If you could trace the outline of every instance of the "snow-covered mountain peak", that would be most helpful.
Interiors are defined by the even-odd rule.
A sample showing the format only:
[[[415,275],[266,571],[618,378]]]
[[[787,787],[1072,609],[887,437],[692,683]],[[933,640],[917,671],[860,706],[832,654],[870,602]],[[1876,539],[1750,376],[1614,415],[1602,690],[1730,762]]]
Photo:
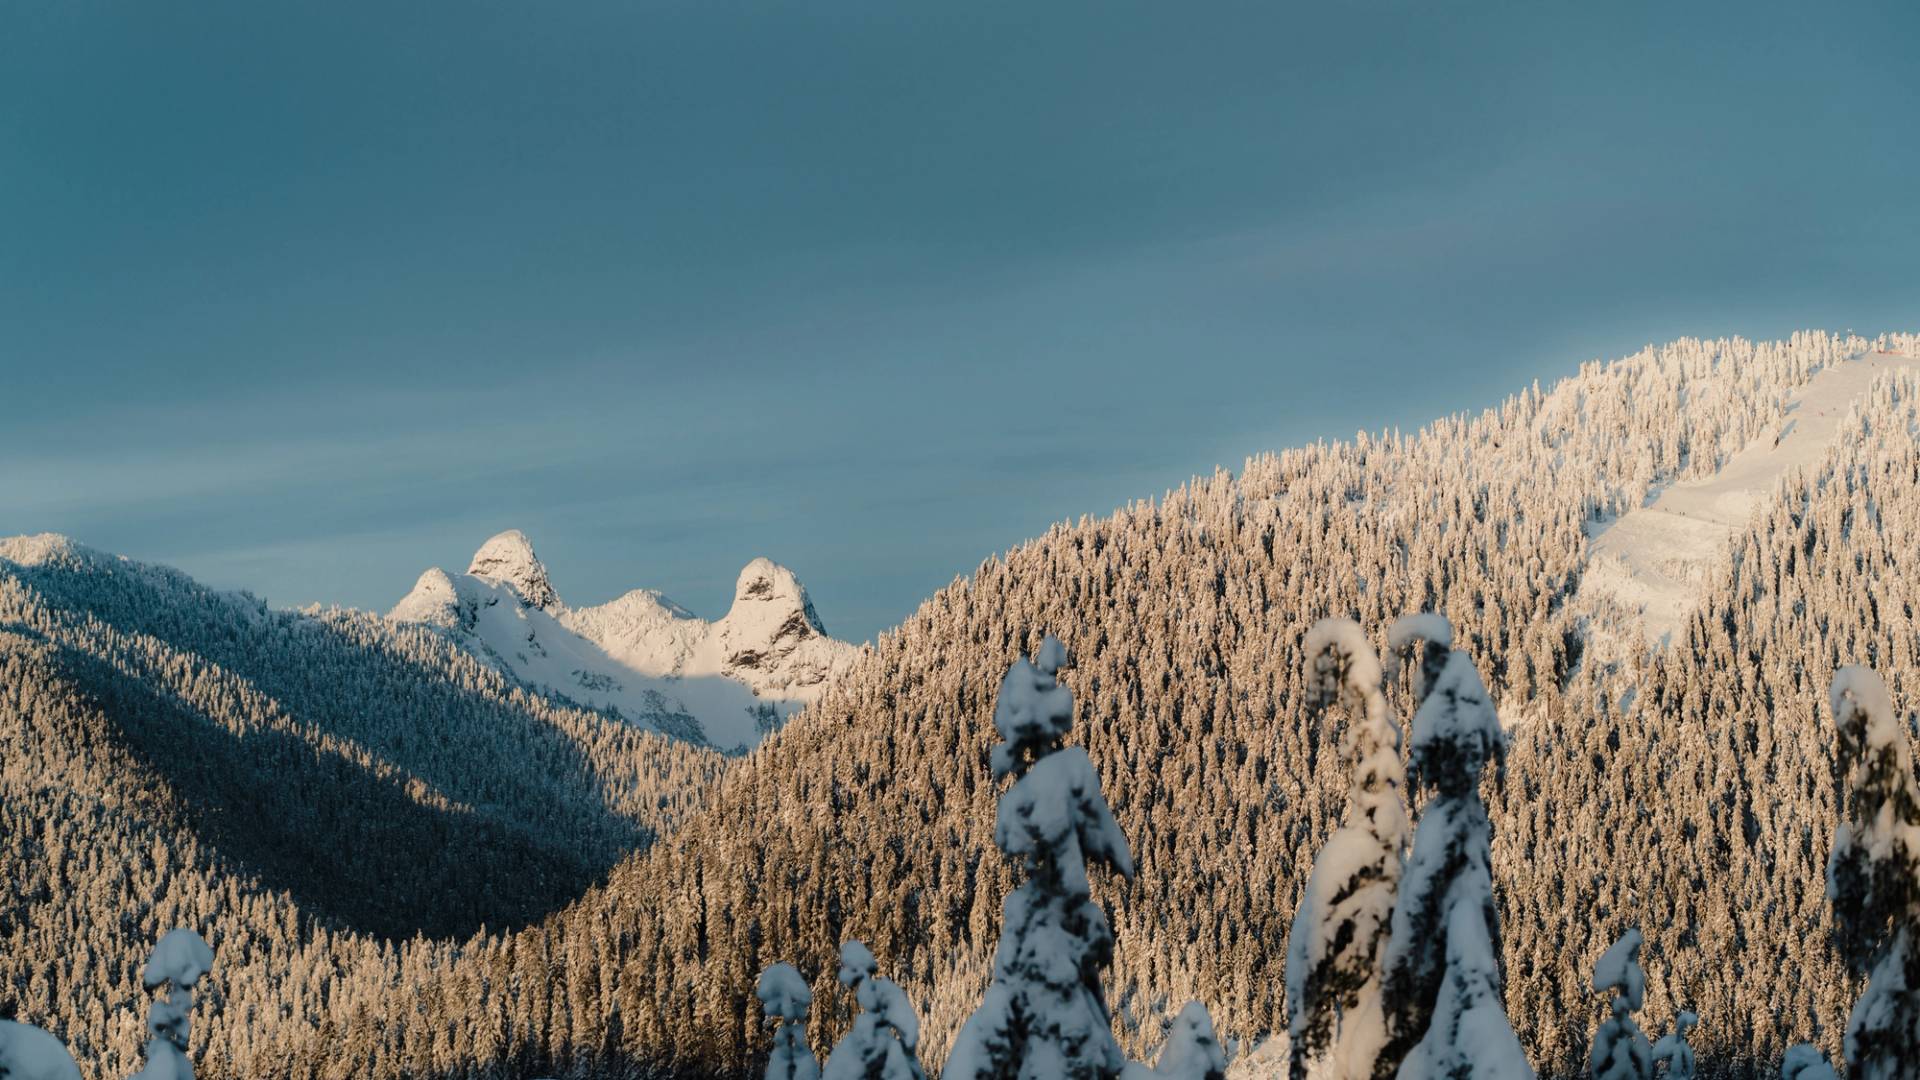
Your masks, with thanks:
[[[481,546],[465,574],[429,569],[389,614],[394,620],[432,626],[500,670],[523,681],[672,733],[702,739],[722,749],[750,746],[783,717],[819,695],[827,682],[850,664],[858,648],[829,637],[796,574],[766,558],[756,558],[740,573],[729,614],[714,622],[703,621],[656,590],[635,589],[601,606],[570,608],[560,600],[525,534],[509,529]]]
[[[454,579],[447,571],[436,567],[422,573],[413,588],[388,614],[395,621],[421,623],[447,630],[459,629],[469,631],[473,630],[472,605],[463,603],[460,590]]]
[[[510,529],[489,538],[476,552],[467,570],[469,575],[512,584],[528,602],[543,609],[550,609],[560,602],[551,584],[545,567],[538,558],[529,539],[520,530]]]
[[[776,629],[797,617],[808,631],[824,635],[825,630],[804,587],[792,571],[764,557],[758,557],[748,563],[737,578],[732,606],[722,622],[742,628],[761,626]]]

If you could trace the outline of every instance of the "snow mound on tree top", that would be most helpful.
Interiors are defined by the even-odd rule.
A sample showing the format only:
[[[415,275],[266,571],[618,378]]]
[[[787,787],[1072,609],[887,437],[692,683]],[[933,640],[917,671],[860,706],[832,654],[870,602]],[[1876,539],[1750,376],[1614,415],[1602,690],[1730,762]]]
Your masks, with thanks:
[[[80,1080],[81,1075],[70,1053],[59,1039],[38,1027],[9,1020],[0,1020],[0,1073],[12,1080]]]
[[[143,986],[150,990],[168,982],[190,989],[211,970],[213,955],[211,947],[193,930],[177,928],[166,933],[156,945],[142,975]]]
[[[806,1020],[812,1000],[811,989],[791,963],[781,962],[768,967],[759,978],[756,993],[768,1016],[794,1022]]]
[[[1596,963],[1591,984],[1595,991],[1605,991],[1620,986],[1631,1008],[1636,1010],[1640,1008],[1644,997],[1645,976],[1636,959],[1643,940],[1641,932],[1637,929],[1630,929],[1606,951]]]

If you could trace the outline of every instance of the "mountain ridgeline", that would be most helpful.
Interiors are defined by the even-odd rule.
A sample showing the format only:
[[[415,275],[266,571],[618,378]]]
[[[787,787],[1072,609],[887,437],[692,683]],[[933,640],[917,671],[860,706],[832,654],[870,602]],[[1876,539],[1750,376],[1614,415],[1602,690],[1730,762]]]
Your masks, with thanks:
[[[137,974],[157,935],[172,926],[198,927],[221,948],[220,1015],[260,1022],[197,1023],[193,1035],[210,1058],[201,1075],[224,1075],[212,1061],[254,1062],[277,1035],[307,1030],[318,1001],[351,1002],[336,985],[340,972],[394,970],[396,942],[425,937],[447,942],[530,923],[585,893],[619,858],[645,845],[698,805],[724,761],[714,752],[528,694],[432,633],[355,611],[273,612],[249,596],[208,590],[175,572],[125,561],[46,535],[0,541],[0,834],[7,879],[0,960],[12,1013],[57,1031],[97,1075],[127,1076],[139,1061],[145,1005]]]
[[[851,664],[859,648],[828,636],[804,587],[790,570],[760,557],[740,571],[731,610],[716,622],[703,621],[654,590],[634,590],[604,605],[574,608],[563,603],[526,535],[512,529],[490,538],[476,553],[465,575],[429,569],[389,615],[393,620],[431,626],[510,679],[676,737],[728,750],[748,749],[796,709],[818,697],[825,685]]]
[[[1919,589],[1898,562],[1920,544],[1920,378],[1904,368],[1874,379],[1817,465],[1783,475],[1702,582],[1670,647],[1618,647],[1633,620],[1612,595],[1580,592],[1592,536],[1671,485],[1709,478],[1740,450],[1781,430],[1814,374],[1878,350],[1920,353],[1920,340],[1805,334],[1778,343],[1685,340],[1525,391],[1481,415],[1264,456],[1108,517],[1059,526],[939,592],[748,755],[733,761],[531,695],[443,637],[361,616],[268,614],[162,574],[163,588],[101,556],[0,550],[0,707],[25,717],[6,748],[9,966],[17,1014],[66,1038],[93,1076],[115,1075],[138,1014],[102,997],[162,923],[211,927],[225,1000],[194,1022],[202,1077],[750,1075],[766,1058],[755,976],[788,959],[813,990],[808,1041],[824,1048],[853,1011],[835,978],[841,941],[862,939],[925,1018],[918,1054],[936,1070],[986,987],[1013,871],[994,849],[993,695],[1009,665],[1055,634],[1078,660],[1060,675],[1080,705],[1071,742],[1085,749],[1133,855],[1133,876],[1092,882],[1116,940],[1109,995],[1120,1049],[1145,1057],[1188,999],[1206,1002],[1222,1041],[1242,1051],[1287,1029],[1283,967],[1308,868],[1343,810],[1336,720],[1310,707],[1302,640],[1326,616],[1353,618],[1375,638],[1407,611],[1444,613],[1510,731],[1504,779],[1485,781],[1509,1017],[1535,1069],[1575,1076],[1606,1006],[1587,981],[1597,959],[1631,926],[1644,930],[1646,1027],[1693,1009],[1704,1073],[1755,1073],[1806,1037],[1835,1055],[1856,985],[1829,948],[1823,869],[1836,818],[1825,691],[1834,668],[1857,661],[1880,670],[1896,703],[1920,702]],[[272,725],[303,755],[342,754],[459,833],[493,872],[573,858],[591,880],[610,853],[662,836],[530,926],[474,933],[471,918],[401,943],[382,942],[370,915],[282,866],[206,808],[239,806],[195,762],[203,730],[222,764],[263,781],[281,770]],[[360,665],[308,656],[331,634],[423,673],[283,720],[266,704],[244,725],[219,720],[252,698],[324,702]],[[490,768],[458,745],[496,739],[496,724],[523,742]],[[487,702],[482,716],[428,706],[459,691]],[[571,824],[549,845],[529,823],[548,812]],[[1385,688],[1397,716],[1412,712],[1404,680]],[[316,849],[343,824],[312,820]]]

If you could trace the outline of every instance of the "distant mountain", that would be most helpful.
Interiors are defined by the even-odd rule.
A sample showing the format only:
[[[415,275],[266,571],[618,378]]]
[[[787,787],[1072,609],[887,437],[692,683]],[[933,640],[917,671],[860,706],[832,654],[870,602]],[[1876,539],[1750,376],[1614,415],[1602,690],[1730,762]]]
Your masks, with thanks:
[[[751,747],[797,708],[816,699],[828,683],[850,665],[861,649],[828,636],[804,587],[790,570],[759,557],[740,572],[731,609],[719,621],[703,621],[654,590],[635,590],[600,606],[571,608],[560,599],[526,535],[511,529],[485,541],[463,575],[430,568],[388,615],[393,621],[431,626],[510,678],[675,736],[729,750]]]

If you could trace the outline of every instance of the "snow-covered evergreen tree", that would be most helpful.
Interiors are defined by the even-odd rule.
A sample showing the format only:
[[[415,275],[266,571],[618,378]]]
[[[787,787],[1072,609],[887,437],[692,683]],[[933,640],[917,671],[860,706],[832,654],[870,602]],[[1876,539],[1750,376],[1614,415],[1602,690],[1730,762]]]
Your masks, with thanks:
[[[1697,1070],[1695,1054],[1688,1040],[1689,1031],[1698,1024],[1698,1017],[1693,1011],[1681,1010],[1674,1018],[1674,1030],[1657,1041],[1653,1048],[1653,1062],[1657,1071],[1661,1065],[1665,1066],[1667,1080],[1693,1080]]]
[[[1787,1049],[1782,1062],[1780,1075],[1782,1080],[1838,1080],[1836,1072],[1826,1057],[1819,1049],[1808,1043],[1797,1043]]]
[[[820,1066],[806,1043],[806,1023],[812,998],[809,986],[792,965],[784,962],[768,966],[759,977],[756,995],[762,1003],[768,1024],[773,1027],[773,1046],[764,1075],[765,1080],[819,1080]]]
[[[210,971],[213,955],[207,943],[191,929],[177,928],[166,933],[158,943],[142,973],[143,987],[150,992],[166,985],[170,987],[167,997],[154,999],[150,1006],[146,1065],[132,1080],[193,1080],[193,1068],[186,1054],[190,1035],[190,1015],[195,985]]]
[[[1068,664],[1067,650],[1049,634],[1031,660],[1017,659],[1003,678],[993,718],[1002,741],[991,752],[992,774],[1016,778],[999,802],[994,839],[1003,852],[1022,861],[1028,878],[1003,904],[1003,934],[995,955],[993,979],[981,1004],[962,1028],[942,1072],[943,1080],[1089,1080],[1117,1077],[1126,1063],[1113,1036],[1100,973],[1112,960],[1113,938],[1105,912],[1090,899],[1088,864],[1105,865],[1130,878],[1134,860],[1102,793],[1098,776],[1083,748],[1061,746],[1073,719],[1074,697],[1056,678]]]
[[[1434,792],[1420,817],[1410,858],[1404,868],[1386,956],[1382,999],[1388,1022],[1388,1044],[1376,1065],[1376,1077],[1397,1073],[1401,1080],[1530,1078],[1534,1075],[1504,1010],[1498,924],[1490,872],[1491,827],[1478,789],[1484,767],[1504,763],[1505,735],[1479,673],[1465,653],[1451,649],[1451,625],[1438,614],[1418,614],[1398,619],[1388,633],[1391,647],[1402,657],[1423,643],[1416,692],[1420,702],[1413,719],[1410,757],[1414,779]]]
[[[1130,1061],[1123,1072],[1123,1080],[1225,1080],[1226,1056],[1215,1034],[1210,1014],[1199,1001],[1189,1001],[1174,1019],[1155,1065],[1151,1067]]]
[[[1596,1030],[1589,1061],[1594,1080],[1648,1080],[1652,1071],[1652,1054],[1645,1036],[1630,1015],[1644,1005],[1645,976],[1638,960],[1643,938],[1639,929],[1630,929],[1604,953],[1594,967],[1593,988],[1609,995],[1611,1015]]]
[[[1304,644],[1309,708],[1322,710],[1337,702],[1347,715],[1340,745],[1351,774],[1345,824],[1328,837],[1316,860],[1290,932],[1286,972],[1291,1077],[1303,1080],[1311,1063],[1320,1063],[1314,1071],[1343,1080],[1368,1080],[1387,1037],[1380,999],[1383,951],[1390,925],[1408,834],[1399,728],[1382,690],[1383,674],[1380,661],[1357,622],[1338,618],[1322,620],[1309,630]]]
[[[1835,937],[1843,955],[1857,971],[1869,973],[1868,984],[1851,1012],[1845,1039],[1845,1054],[1854,1076],[1869,1080],[1920,1077],[1920,949],[1912,936],[1920,913],[1920,790],[1916,790],[1906,726],[1897,716],[1879,675],[1856,665],[1835,672],[1829,698],[1840,739],[1834,779],[1843,786],[1844,815],[1836,828],[1827,871],[1827,895],[1834,908]]]
[[[850,940],[841,946],[838,980],[854,992],[856,1002],[862,1010],[849,1032],[831,1052],[822,1073],[822,1080],[924,1080],[924,1072],[915,1055],[919,1036],[919,1022],[903,990],[889,979],[876,977],[877,962],[871,951],[859,940]]]
[[[0,1080],[80,1080],[81,1075],[66,1046],[52,1034],[32,1025],[10,1020],[0,1020]]]

